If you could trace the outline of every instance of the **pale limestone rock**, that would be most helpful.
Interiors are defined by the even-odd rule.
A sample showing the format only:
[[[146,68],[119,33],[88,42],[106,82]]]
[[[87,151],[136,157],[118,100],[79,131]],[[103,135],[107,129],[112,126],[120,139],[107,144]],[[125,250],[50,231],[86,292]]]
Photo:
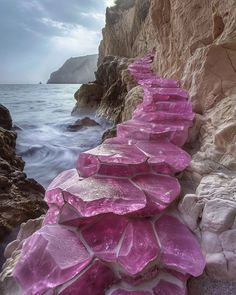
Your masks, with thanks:
[[[143,98],[143,90],[141,86],[137,86],[133,88],[127,93],[127,94],[124,99],[124,109],[122,113],[122,121],[126,121],[130,119],[131,119],[132,115],[138,104],[142,102]]]
[[[200,226],[201,230],[208,230],[212,232],[218,232],[216,233],[222,232],[230,228],[233,224],[236,214],[236,203],[229,201],[216,198],[217,199],[210,200],[207,202],[204,208],[201,222]]]

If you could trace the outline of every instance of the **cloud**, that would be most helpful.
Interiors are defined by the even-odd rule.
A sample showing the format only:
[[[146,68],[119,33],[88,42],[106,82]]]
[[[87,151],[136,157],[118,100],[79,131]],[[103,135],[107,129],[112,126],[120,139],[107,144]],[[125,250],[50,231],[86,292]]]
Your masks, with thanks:
[[[76,56],[95,53],[97,52],[99,43],[101,39],[101,30],[104,25],[105,19],[105,10],[106,6],[113,5],[114,0],[72,0],[68,1],[62,0],[0,0],[0,35],[1,39],[0,54],[1,74],[0,79],[0,83],[13,82],[17,82],[26,83],[31,82],[46,81],[52,71],[61,66],[66,60],[72,56]]]

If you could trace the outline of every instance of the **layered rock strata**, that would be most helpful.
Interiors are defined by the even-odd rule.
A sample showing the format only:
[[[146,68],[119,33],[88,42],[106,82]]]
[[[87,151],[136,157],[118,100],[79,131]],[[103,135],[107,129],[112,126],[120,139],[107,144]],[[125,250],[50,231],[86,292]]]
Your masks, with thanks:
[[[180,193],[180,186],[174,174],[186,168],[190,161],[190,157],[181,147],[185,142],[194,116],[188,97],[188,93],[180,88],[177,81],[163,79],[152,73],[151,69],[152,55],[148,55],[129,66],[129,70],[144,90],[144,101],[138,107],[131,120],[117,126],[117,137],[105,141],[103,145],[80,155],[76,168],[62,173],[53,181],[46,192],[45,199],[50,207],[42,227],[24,242],[20,258],[14,270],[13,275],[22,288],[24,294],[99,294],[115,295],[136,294],[157,294],[186,295],[186,281],[191,276],[199,276],[203,271],[205,263],[198,241],[178,217],[176,211],[168,209]]]

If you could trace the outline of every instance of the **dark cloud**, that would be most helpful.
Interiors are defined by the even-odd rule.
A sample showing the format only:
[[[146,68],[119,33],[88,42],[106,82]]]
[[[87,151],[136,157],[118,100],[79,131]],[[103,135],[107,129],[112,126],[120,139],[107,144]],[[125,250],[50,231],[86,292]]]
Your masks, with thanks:
[[[1,40],[0,53],[0,62],[1,68],[0,83],[17,82],[21,83],[26,82],[38,82],[38,80],[46,80],[52,70],[54,70],[64,62],[69,56],[77,56],[83,54],[88,54],[96,52],[99,41],[101,37],[100,32],[104,22],[105,9],[107,1],[95,0],[20,0],[0,0],[0,36]]]

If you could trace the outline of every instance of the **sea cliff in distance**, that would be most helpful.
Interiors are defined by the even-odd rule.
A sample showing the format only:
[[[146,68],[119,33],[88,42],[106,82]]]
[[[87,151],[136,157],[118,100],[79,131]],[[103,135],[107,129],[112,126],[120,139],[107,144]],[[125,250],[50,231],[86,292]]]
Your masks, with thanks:
[[[71,58],[66,61],[61,68],[51,74],[49,79],[47,83],[50,84],[80,84],[87,83],[87,82],[95,80],[94,72],[95,72],[97,68],[97,64],[98,54],[93,54],[95,55],[91,55],[76,57]]]

